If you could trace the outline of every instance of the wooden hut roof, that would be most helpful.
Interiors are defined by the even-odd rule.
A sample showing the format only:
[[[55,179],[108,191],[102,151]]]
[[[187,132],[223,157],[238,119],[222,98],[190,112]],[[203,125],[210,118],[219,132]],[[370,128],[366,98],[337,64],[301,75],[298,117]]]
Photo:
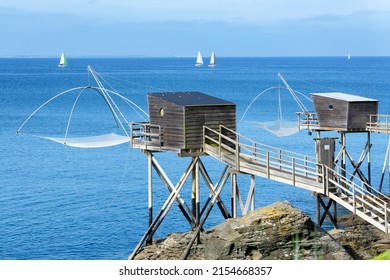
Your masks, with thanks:
[[[186,107],[195,106],[210,106],[231,105],[235,105],[234,103],[212,96],[199,92],[161,92],[157,93],[149,93],[149,95],[154,96],[163,100],[182,106]]]
[[[312,95],[324,97],[329,98],[346,101],[347,102],[360,102],[375,101],[379,101],[373,99],[355,95],[337,92],[332,92],[330,93],[313,93]]]

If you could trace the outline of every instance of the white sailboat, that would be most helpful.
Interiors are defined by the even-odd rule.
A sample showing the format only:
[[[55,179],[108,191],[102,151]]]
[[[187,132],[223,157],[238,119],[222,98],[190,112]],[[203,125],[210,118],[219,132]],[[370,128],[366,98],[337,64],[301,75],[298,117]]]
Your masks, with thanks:
[[[62,52],[59,64],[58,63],[58,67],[66,67],[68,63],[67,60],[66,56],[65,56],[64,52]]]
[[[350,60],[351,58],[351,54],[349,52],[347,55],[347,59]]]
[[[214,67],[218,66],[216,64],[215,54],[213,51],[211,56],[210,63],[208,66],[209,67]]]
[[[203,61],[202,56],[199,50],[198,53],[197,58],[195,66],[198,67],[204,66],[203,65]]]

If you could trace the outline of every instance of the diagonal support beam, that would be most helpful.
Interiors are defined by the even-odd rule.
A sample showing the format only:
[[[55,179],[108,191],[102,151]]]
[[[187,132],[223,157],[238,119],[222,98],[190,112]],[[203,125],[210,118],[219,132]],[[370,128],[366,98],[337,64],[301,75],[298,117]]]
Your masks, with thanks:
[[[351,156],[348,152],[347,149],[345,152],[356,172],[359,176],[361,180],[365,183],[366,188],[370,191],[369,188],[366,187],[370,185],[368,180],[363,173],[359,168],[359,167],[355,162]]]
[[[320,195],[317,195],[317,224],[318,222],[319,226],[323,226],[322,225],[327,215],[332,224],[336,229],[338,228],[337,221],[337,216],[336,203],[334,200],[330,199],[329,199],[327,204],[325,204]],[[330,209],[333,204],[334,210],[334,214],[332,215],[330,211]],[[320,207],[321,205],[324,210],[324,212],[321,217],[320,209]]]
[[[216,191],[215,195],[208,206],[208,207],[205,212],[199,225],[195,230],[191,239],[187,246],[186,250],[182,253],[181,259],[186,260],[190,252],[192,246],[195,241],[198,237],[200,232],[212,209],[216,202],[228,179],[230,175],[230,173],[225,171],[224,178],[219,186]]]
[[[172,191],[158,214],[141,239],[131,255],[128,259],[134,259],[134,258],[143,244],[148,238],[150,236],[154,234],[159,227],[166,216],[170,210],[173,204],[180,192],[185,182],[191,173],[191,172],[198,162],[198,157],[196,160],[192,161],[190,165],[189,165],[177,184]]]
[[[356,162],[356,167],[354,167],[354,172],[353,170],[352,175],[350,179],[351,180],[352,180],[354,176],[358,171],[361,165],[364,161],[364,160],[368,154],[370,149],[373,146],[371,145],[368,146],[368,143],[367,143],[359,158],[357,164]]]
[[[209,175],[201,160],[199,160],[199,165],[200,173],[202,176],[206,184],[210,191],[210,194],[207,199],[201,211],[200,216],[202,216],[208,205],[212,199],[212,198],[216,196],[216,190],[221,183],[223,179],[226,172],[228,172],[228,166],[226,165],[221,174],[216,184],[215,185],[213,184]],[[216,203],[225,219],[231,218],[231,216],[224,203],[220,197],[218,195]]]
[[[157,160],[153,157],[152,160],[153,167],[154,167],[156,172],[159,176],[161,180],[164,184],[170,193],[175,192],[175,188],[173,184],[162,168],[159,164]],[[194,219],[194,216],[186,202],[184,200],[178,192],[177,196],[176,201],[181,211],[191,226]]]

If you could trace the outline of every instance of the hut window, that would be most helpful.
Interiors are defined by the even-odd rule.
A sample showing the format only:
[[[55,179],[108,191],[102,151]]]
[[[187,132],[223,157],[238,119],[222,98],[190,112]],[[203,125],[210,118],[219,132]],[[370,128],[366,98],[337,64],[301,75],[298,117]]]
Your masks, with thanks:
[[[331,103],[328,107],[329,110],[333,110],[334,108],[334,107]]]
[[[165,111],[163,110],[165,109],[161,108],[159,110],[159,114],[161,117],[164,116]]]

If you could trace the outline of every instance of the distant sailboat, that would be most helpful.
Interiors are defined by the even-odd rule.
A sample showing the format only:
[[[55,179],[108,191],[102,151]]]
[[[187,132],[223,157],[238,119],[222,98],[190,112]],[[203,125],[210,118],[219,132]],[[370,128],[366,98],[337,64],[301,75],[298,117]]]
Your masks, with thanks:
[[[347,58],[348,60],[351,59],[351,55],[352,54],[348,53]]]
[[[67,60],[66,56],[65,56],[64,52],[62,52],[60,62],[59,61],[58,67],[66,67],[68,63]]]
[[[215,54],[213,51],[211,56],[210,63],[208,66],[209,67],[214,67],[218,66],[216,64]]]
[[[203,65],[203,61],[202,56],[199,50],[198,53],[197,58],[195,66],[198,67],[204,66]]]

